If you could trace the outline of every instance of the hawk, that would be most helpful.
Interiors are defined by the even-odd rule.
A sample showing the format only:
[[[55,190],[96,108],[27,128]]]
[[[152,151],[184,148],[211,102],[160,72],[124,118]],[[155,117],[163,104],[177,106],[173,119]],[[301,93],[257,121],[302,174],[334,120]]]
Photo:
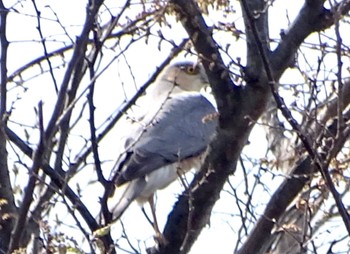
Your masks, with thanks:
[[[215,132],[217,122],[216,117],[210,117],[216,114],[216,109],[208,99],[201,94],[200,90],[208,85],[208,80],[202,65],[190,62],[181,62],[169,66],[159,76],[146,95],[146,100],[149,102],[144,114],[131,122],[129,127],[130,131],[124,141],[126,156],[119,165],[115,182],[117,187],[125,186],[119,200],[113,210],[114,220],[118,220],[134,199],[141,203],[149,202],[154,220],[155,231],[160,234],[155,215],[153,196],[156,191],[164,188],[174,181],[180,175],[185,173],[194,168],[198,170],[203,162],[207,148]]]

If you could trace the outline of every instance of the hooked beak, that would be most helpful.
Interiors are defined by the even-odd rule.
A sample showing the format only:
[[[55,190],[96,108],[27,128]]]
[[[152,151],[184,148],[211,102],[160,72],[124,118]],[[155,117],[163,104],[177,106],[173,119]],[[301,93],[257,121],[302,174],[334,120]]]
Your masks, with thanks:
[[[200,77],[202,82],[206,84],[205,87],[208,87],[210,83],[209,82],[208,77],[204,68],[202,64],[200,63],[195,64],[198,65],[199,65],[200,71]]]

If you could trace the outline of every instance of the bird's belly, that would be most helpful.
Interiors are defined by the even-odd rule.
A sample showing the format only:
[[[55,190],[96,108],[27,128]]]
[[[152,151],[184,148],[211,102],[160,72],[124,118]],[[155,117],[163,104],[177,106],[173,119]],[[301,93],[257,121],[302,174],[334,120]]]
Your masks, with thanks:
[[[155,193],[158,189],[162,189],[166,187],[171,183],[176,180],[178,176],[177,169],[177,163],[175,163],[163,167],[158,169],[147,175],[146,175],[145,179],[147,183],[144,190],[143,190],[141,194],[138,198],[138,201],[142,201],[142,199],[146,199],[146,200]]]
[[[144,190],[141,193],[137,199],[138,203],[143,203],[147,201],[157,190],[162,189],[166,187],[178,178],[178,176],[186,173],[193,168],[197,170],[199,169],[201,164],[203,160],[203,154],[196,157],[189,158],[181,162],[177,162],[163,167],[158,169],[147,175],[146,175],[145,179],[147,183]]]

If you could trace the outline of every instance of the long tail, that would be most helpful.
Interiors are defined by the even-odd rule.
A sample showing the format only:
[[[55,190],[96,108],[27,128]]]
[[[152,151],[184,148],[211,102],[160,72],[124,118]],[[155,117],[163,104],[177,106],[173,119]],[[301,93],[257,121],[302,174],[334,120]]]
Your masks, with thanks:
[[[110,210],[113,214],[113,222],[115,222],[120,219],[120,218],[124,212],[133,201],[140,195],[146,184],[145,180],[142,178],[140,178],[127,183],[125,184],[128,186],[125,186],[122,194],[117,203],[112,207],[110,207]],[[111,197],[111,199],[115,198],[116,197]],[[116,189],[116,192],[118,192],[118,189]]]

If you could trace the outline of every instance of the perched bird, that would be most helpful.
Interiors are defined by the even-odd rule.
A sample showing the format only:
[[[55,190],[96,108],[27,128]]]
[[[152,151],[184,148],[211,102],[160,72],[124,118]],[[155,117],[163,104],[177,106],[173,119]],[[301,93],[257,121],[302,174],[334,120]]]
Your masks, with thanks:
[[[203,161],[205,152],[215,132],[217,123],[216,118],[209,117],[216,114],[216,109],[199,91],[209,83],[202,65],[190,62],[180,62],[172,65],[165,69],[146,95],[149,104],[145,113],[130,123],[130,131],[125,140],[126,157],[119,165],[115,182],[116,186],[125,186],[119,200],[113,209],[114,220],[118,219],[134,199],[141,203],[149,201],[151,207],[156,233],[160,234],[155,215],[153,196],[158,189],[164,188],[174,181],[177,177],[193,168],[199,169]]]

